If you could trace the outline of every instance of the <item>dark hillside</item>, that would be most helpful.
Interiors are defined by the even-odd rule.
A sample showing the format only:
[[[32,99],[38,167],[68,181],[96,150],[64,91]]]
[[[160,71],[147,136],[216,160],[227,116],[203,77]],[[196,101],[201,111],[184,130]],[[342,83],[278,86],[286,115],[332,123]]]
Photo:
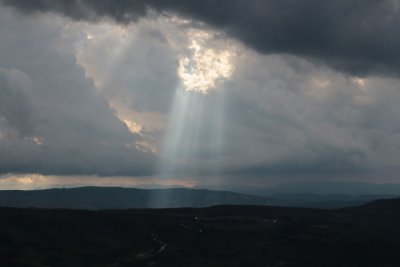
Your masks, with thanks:
[[[399,213],[400,199],[380,201],[359,207],[336,210],[325,210],[260,206],[218,206],[207,208],[114,210],[97,211],[0,208],[0,267],[28,267],[133,266],[205,266],[209,267],[234,266],[336,266],[400,266],[400,260],[400,218]]]

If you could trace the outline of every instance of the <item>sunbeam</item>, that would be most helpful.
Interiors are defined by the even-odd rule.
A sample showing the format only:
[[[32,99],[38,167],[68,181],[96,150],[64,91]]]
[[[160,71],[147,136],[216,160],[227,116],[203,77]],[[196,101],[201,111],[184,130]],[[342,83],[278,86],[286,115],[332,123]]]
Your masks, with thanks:
[[[222,82],[230,78],[233,72],[234,67],[231,60],[233,54],[230,50],[212,48],[208,47],[213,37],[213,33],[197,30],[188,32],[189,43],[188,50],[181,57],[177,71],[181,84],[176,91],[169,119],[168,127],[161,156],[160,176],[183,175],[189,173],[197,173],[202,165],[212,165],[209,161],[215,161],[222,153],[223,140],[224,94],[224,87]]]
[[[186,55],[181,57],[177,72],[182,84],[176,90],[169,118],[169,122],[160,159],[159,176],[166,179],[188,176],[211,174],[217,176],[219,167],[222,161],[224,137],[224,89],[223,81],[229,79],[234,69],[231,59],[233,53],[227,50],[220,50],[207,48],[207,42],[212,38],[212,34],[205,32],[190,32],[188,36],[191,41]],[[169,195],[163,195],[162,203],[168,203]],[[153,199],[151,205],[160,200]]]

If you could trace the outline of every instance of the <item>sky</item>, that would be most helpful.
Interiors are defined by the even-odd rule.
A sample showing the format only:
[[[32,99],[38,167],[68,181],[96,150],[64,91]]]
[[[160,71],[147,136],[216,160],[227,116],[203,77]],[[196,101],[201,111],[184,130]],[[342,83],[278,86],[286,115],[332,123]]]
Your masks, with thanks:
[[[126,1],[117,0],[0,0],[0,189],[24,189],[84,185],[130,186],[159,184],[165,186],[204,186],[208,185],[265,186],[282,183],[309,181],[336,181],[390,183],[399,183],[400,152],[400,0],[308,0],[304,1],[284,0],[217,1],[149,0]]]

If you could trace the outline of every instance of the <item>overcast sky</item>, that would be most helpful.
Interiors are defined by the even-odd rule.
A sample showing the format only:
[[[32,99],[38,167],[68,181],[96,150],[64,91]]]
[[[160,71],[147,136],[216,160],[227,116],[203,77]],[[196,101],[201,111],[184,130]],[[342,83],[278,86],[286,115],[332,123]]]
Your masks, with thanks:
[[[291,0],[207,1],[162,0],[136,1],[108,0],[0,0],[0,188],[28,188],[67,185],[99,184],[128,186],[142,184],[182,185],[186,186],[215,184],[238,185],[266,185],[283,182],[329,180],[379,182],[398,182],[400,167],[400,2],[396,0],[337,0],[333,1],[317,0],[295,1]]]

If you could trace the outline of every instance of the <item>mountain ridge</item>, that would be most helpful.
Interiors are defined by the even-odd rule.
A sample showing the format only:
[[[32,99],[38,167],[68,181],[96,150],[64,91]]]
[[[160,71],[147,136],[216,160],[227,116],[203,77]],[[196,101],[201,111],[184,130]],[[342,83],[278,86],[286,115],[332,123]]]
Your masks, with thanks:
[[[205,207],[217,205],[272,205],[276,203],[265,197],[238,193],[227,191],[221,191],[205,189],[174,188],[164,189],[146,189],[115,187],[106,187],[84,186],[86,187],[68,188],[57,188],[27,191],[19,190],[8,190],[0,191],[0,206],[13,207],[59,208],[84,209],[118,209],[141,208],[167,208],[190,207]]]

